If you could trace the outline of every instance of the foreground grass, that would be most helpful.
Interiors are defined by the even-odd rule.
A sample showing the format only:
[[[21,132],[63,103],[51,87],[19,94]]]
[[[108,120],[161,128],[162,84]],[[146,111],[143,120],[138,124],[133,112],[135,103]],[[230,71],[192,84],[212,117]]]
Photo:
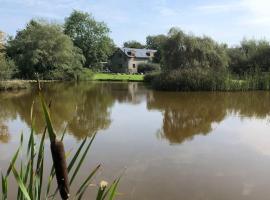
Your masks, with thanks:
[[[97,73],[93,75],[93,80],[102,81],[137,81],[141,82],[144,81],[144,75],[137,75],[121,74],[117,74]]]

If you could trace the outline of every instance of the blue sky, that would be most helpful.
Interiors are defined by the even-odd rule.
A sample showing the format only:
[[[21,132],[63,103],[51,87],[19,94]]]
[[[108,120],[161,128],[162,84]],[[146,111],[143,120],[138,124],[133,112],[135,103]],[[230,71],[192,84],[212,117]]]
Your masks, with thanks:
[[[215,0],[117,0],[0,0],[0,30],[12,35],[14,35],[18,29],[22,29],[31,18],[44,18],[62,23],[65,17],[69,15],[73,9],[77,9],[92,13],[94,17],[98,20],[106,22],[111,30],[110,34],[117,45],[122,45],[123,42],[129,40],[137,40],[141,42],[145,42],[145,36],[163,33],[167,33],[170,28],[174,26],[178,27],[185,31],[198,35],[208,35],[221,42],[225,42],[232,45],[237,44],[243,37],[261,39],[270,39],[270,0],[223,0],[219,1]]]

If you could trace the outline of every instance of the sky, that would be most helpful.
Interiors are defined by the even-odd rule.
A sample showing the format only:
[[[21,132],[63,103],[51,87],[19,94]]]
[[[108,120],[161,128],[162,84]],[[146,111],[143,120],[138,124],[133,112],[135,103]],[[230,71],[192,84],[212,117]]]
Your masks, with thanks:
[[[230,45],[237,45],[243,38],[266,39],[270,40],[270,0],[187,0],[0,0],[0,29],[10,35],[15,35],[17,30],[23,29],[29,20],[33,18],[44,18],[56,22],[63,23],[65,18],[75,9],[91,13],[99,21],[103,21],[107,24],[111,31],[110,35],[114,41],[118,46],[122,46],[123,42],[130,40],[136,40],[145,43],[145,38],[149,35],[166,34],[171,27],[178,27],[187,33],[191,33],[197,35],[207,35],[220,42],[224,42]]]

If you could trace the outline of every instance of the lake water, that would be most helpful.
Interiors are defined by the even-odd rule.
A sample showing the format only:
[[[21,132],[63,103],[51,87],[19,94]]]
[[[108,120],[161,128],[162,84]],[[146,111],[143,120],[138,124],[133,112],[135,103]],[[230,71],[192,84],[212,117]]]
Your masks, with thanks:
[[[97,131],[97,136],[77,179],[75,186],[98,164],[102,163],[102,170],[95,179],[97,183],[101,180],[110,181],[114,178],[123,175],[119,189],[120,194],[117,199],[138,200],[242,200],[269,200],[270,194],[270,92],[237,92],[233,93],[203,92],[159,92],[148,89],[141,83],[92,82],[78,83],[56,83],[44,85],[44,91],[47,101],[51,101],[52,120],[59,137],[67,126],[67,135],[64,140],[66,151],[74,151],[84,137],[93,135]],[[36,122],[37,140],[40,139],[44,124],[38,99],[37,94],[34,90],[0,93],[0,166],[2,170],[6,168],[19,143],[20,134],[23,130],[26,140],[29,135],[30,117],[30,110],[33,100]],[[90,199],[96,189],[92,185],[88,191],[86,199]],[[46,166],[51,164],[49,149],[47,145],[46,152]]]

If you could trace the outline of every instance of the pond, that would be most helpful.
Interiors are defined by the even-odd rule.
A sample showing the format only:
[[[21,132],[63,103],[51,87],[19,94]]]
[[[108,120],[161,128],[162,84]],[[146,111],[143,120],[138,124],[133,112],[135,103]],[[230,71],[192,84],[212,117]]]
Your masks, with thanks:
[[[94,82],[84,82],[82,83],[54,83],[44,85],[44,91],[46,99],[51,102],[51,108],[53,124],[60,137],[66,126],[67,132],[64,142],[67,151],[75,151],[84,137],[98,134],[77,179],[74,188],[97,164],[102,163],[102,170],[95,180],[97,183],[101,180],[111,181],[123,173],[120,186],[118,199],[137,200],[217,200],[240,199],[251,200],[269,200],[270,192],[270,92],[236,92],[232,93],[212,92],[159,92],[146,88],[142,83]],[[33,90],[0,93],[0,169],[5,169],[17,148],[22,131],[26,139],[29,137],[30,117],[30,110],[33,100],[34,104],[36,138],[40,139],[44,127],[44,123],[37,93]],[[47,174],[51,163],[47,138],[46,156]],[[96,189],[92,185],[88,191],[89,199]]]

